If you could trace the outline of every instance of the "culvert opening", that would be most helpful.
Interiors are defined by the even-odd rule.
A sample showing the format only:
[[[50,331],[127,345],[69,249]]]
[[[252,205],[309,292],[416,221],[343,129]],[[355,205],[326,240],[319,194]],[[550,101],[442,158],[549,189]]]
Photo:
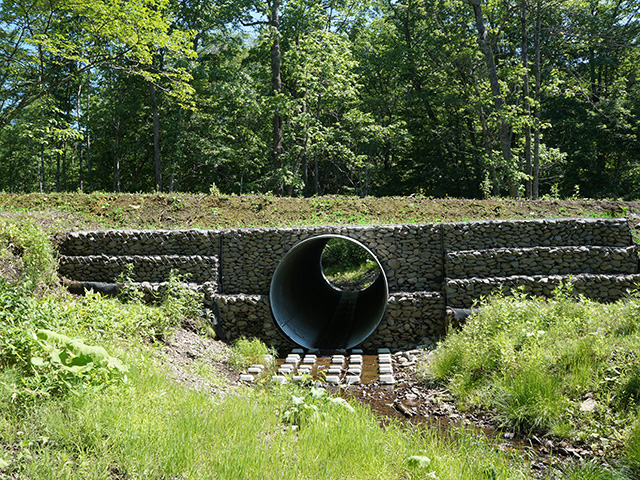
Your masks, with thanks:
[[[328,240],[322,252],[321,259],[322,270],[326,279],[334,288],[344,291],[361,291],[373,284],[380,274],[381,269],[372,254],[360,245],[344,238],[333,237]]]
[[[380,263],[373,253],[362,244],[350,238],[338,235],[322,235],[301,241],[288,251],[280,262],[271,280],[270,295],[271,308],[276,324],[284,334],[302,347],[329,350],[351,348],[361,343],[376,329],[383,317],[388,297],[388,286],[386,277]],[[348,260],[340,259],[339,252],[346,253]]]

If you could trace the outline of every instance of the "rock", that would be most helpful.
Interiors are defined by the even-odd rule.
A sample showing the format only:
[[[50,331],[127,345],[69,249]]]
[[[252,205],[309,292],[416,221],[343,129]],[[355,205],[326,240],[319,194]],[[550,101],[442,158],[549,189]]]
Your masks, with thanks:
[[[588,398],[581,403],[580,407],[580,411],[585,412],[593,412],[598,406],[597,402],[592,398]]]

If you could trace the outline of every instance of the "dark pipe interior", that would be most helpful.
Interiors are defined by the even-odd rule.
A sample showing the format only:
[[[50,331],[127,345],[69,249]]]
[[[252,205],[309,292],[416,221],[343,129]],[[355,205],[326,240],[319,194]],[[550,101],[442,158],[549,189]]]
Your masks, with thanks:
[[[272,278],[270,290],[270,302],[275,321],[284,334],[303,347],[327,350],[352,348],[366,339],[381,322],[387,304],[388,288],[386,277],[376,257],[365,247],[355,240],[337,235],[323,235],[304,240],[293,247],[281,260]],[[322,253],[327,242],[333,238],[340,238],[354,243],[366,250],[378,264],[380,273],[375,281],[364,290],[352,292],[340,290],[332,286],[326,279],[322,270]]]

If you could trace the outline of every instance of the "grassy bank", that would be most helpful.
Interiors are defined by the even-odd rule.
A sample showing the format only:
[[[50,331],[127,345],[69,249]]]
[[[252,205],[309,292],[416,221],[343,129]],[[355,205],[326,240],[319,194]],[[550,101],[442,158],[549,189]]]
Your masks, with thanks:
[[[618,459],[637,475],[640,471],[640,328],[640,299],[637,295],[610,305],[605,305],[572,296],[570,286],[559,288],[554,299],[528,298],[522,294],[507,298],[500,297],[487,300],[459,331],[451,332],[421,369],[426,380],[446,385],[455,396],[461,407],[468,409],[479,408],[493,412],[505,429],[526,434],[546,435],[566,440],[587,450],[593,455]]]
[[[90,479],[112,478],[153,479],[179,478],[190,479],[265,479],[417,479],[429,474],[442,479],[479,478],[527,478],[528,464],[510,465],[514,460],[492,448],[487,441],[465,434],[454,441],[394,424],[382,429],[372,414],[358,405],[349,406],[313,398],[310,393],[285,387],[254,389],[245,388],[222,400],[180,387],[166,377],[162,370],[152,366],[152,359],[141,352],[130,352],[122,358],[130,367],[129,384],[115,390],[50,400],[30,410],[22,420],[5,412],[1,416],[0,436],[4,449],[1,455],[10,464],[3,470],[5,475],[17,474],[19,478],[40,479],[67,478]],[[292,421],[285,414],[287,410],[301,405],[299,399],[305,399],[307,409]]]
[[[80,194],[0,194],[0,216],[18,218],[26,216],[34,220],[50,233],[72,230],[100,228],[226,228],[262,226],[284,226],[346,224],[367,224],[445,222],[490,219],[551,218],[566,217],[621,217],[640,214],[640,202],[627,202],[607,200],[556,200],[526,201],[507,199],[473,200],[457,199],[435,199],[416,197],[392,198],[320,197],[306,198],[286,198],[262,196],[224,196],[181,194],[116,194],[102,193]],[[632,217],[633,224],[640,223],[640,217]]]

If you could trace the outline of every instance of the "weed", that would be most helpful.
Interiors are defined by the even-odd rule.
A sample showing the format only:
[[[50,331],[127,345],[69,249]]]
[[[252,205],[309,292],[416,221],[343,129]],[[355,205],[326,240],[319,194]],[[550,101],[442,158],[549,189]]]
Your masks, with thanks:
[[[499,419],[509,428],[523,432],[536,431],[600,442],[599,448],[609,452],[620,451],[625,440],[620,431],[629,431],[633,418],[628,415],[640,406],[640,340],[636,334],[640,299],[633,297],[613,304],[605,305],[583,299],[573,300],[571,289],[564,286],[553,299],[528,298],[517,292],[510,298],[497,297],[485,301],[481,310],[468,319],[462,330],[450,333],[423,369],[429,379],[444,383],[464,402],[495,410]],[[580,408],[587,397],[596,407]]]
[[[312,386],[306,390],[301,391],[302,394],[292,394],[288,405],[283,413],[283,419],[285,423],[296,426],[298,428],[311,422],[324,421],[331,412],[332,407],[337,406],[351,412],[355,412],[354,408],[345,400],[339,397],[332,397],[328,395],[326,390],[317,386]]]
[[[201,318],[203,309],[202,304],[203,298],[203,294],[187,287],[186,282],[188,275],[180,275],[177,270],[171,270],[162,296],[162,307],[168,317],[184,320],[193,320]]]
[[[230,348],[229,363],[231,367],[240,370],[246,368],[252,364],[264,363],[263,362],[266,356],[272,357],[276,353],[257,338],[249,339],[241,337],[236,340]]]
[[[142,303],[144,299],[144,293],[139,286],[134,280],[134,265],[129,263],[124,265],[123,270],[116,279],[116,283],[119,285],[118,298],[125,303]]]
[[[17,276],[16,281],[26,282],[30,288],[41,287],[47,287],[55,283],[57,278],[56,271],[57,267],[52,246],[48,238],[41,229],[29,221],[17,222],[11,222],[0,219],[0,259],[4,259],[7,263],[13,265],[16,270]]]

